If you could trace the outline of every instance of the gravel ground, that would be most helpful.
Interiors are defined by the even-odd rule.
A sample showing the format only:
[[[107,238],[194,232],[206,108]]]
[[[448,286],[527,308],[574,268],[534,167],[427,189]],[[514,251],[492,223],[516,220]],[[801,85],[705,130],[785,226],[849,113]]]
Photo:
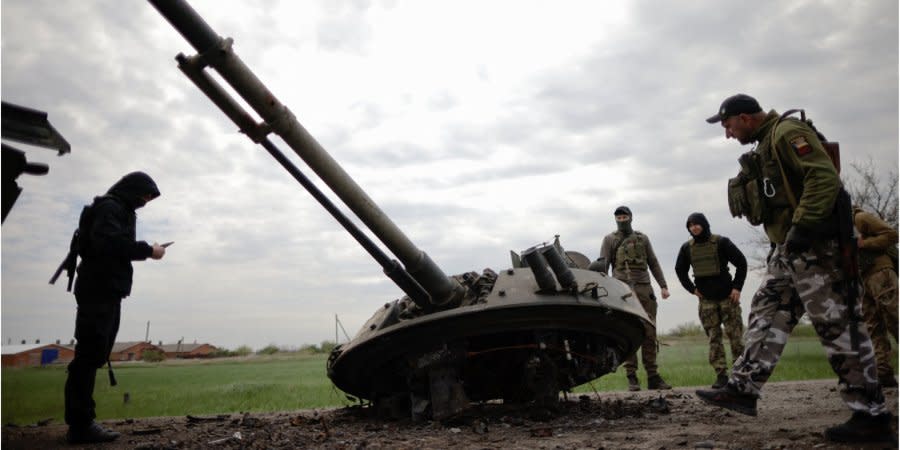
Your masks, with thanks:
[[[120,449],[246,448],[251,449],[291,448],[357,449],[439,449],[528,448],[551,449],[768,449],[896,448],[896,443],[861,446],[841,446],[826,441],[822,433],[826,427],[847,420],[851,414],[841,401],[834,379],[799,382],[768,383],[759,404],[759,416],[750,417],[706,405],[695,397],[693,388],[679,388],[668,391],[615,392],[569,397],[561,402],[560,412],[551,416],[500,404],[475,405],[463,415],[444,422],[385,421],[369,417],[367,408],[348,408],[321,410],[302,410],[260,414],[228,414],[216,416],[180,416],[105,421],[103,425],[123,433],[117,441],[89,448]],[[80,448],[65,444],[65,424],[50,423],[23,427],[5,426],[2,432],[2,449]],[[898,389],[887,389],[885,393],[889,407],[897,417]]]

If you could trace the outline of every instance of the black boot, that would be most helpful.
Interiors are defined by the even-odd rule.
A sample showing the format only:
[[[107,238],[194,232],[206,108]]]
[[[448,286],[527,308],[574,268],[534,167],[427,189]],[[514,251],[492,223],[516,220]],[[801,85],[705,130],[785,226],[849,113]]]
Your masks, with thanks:
[[[639,381],[637,377],[636,373],[627,374],[628,386],[628,390],[633,392],[641,390]]]
[[[898,382],[896,378],[895,378],[893,374],[889,374],[887,375],[879,376],[879,384],[884,388],[890,388],[898,386]]]
[[[757,416],[757,411],[756,407],[757,401],[757,396],[752,394],[746,394],[739,392],[730,384],[726,384],[725,388],[708,390],[699,390],[695,391],[697,396],[703,401],[712,405],[730,409],[740,413],[752,416]]]
[[[725,387],[726,386],[729,379],[727,374],[723,373],[719,373],[717,376],[716,380],[712,386],[710,386],[714,389],[720,389]]]
[[[648,377],[648,389],[655,390],[669,390],[673,388],[665,382],[659,374],[657,374],[652,376]]]
[[[72,444],[96,443],[113,441],[119,437],[121,433],[105,429],[95,422],[92,422],[85,426],[70,426],[66,436],[67,441]]]
[[[891,428],[891,424],[894,420],[890,413],[885,413],[875,416],[862,412],[857,411],[853,413],[852,417],[846,422],[842,424],[827,428],[824,433],[827,439],[837,442],[897,442],[897,437]]]

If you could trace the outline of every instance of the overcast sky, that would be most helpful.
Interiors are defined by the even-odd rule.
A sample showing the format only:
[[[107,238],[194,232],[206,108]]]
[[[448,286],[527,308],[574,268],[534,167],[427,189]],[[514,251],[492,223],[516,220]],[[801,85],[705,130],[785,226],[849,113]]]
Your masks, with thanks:
[[[713,232],[728,236],[749,253],[752,233],[745,221],[729,216],[725,184],[738,171],[737,156],[750,149],[725,139],[722,127],[705,123],[725,97],[741,91],[755,96],[765,109],[803,108],[829,138],[840,141],[844,163],[874,160],[885,173],[898,167],[898,6],[896,1],[487,2],[481,1],[196,1],[191,3],[219,35],[234,38],[234,50],[398,226],[448,274],[510,267],[509,250],[521,250],[559,235],[564,248],[597,257],[603,236],[614,230],[613,209],[624,203],[634,212],[634,228],[650,235],[673,296],[660,302],[658,319],[661,332],[697,320],[696,300],[679,285],[673,266],[679,246],[688,238],[684,220],[693,211],[705,212]],[[72,153],[59,158],[50,150],[28,148],[28,160],[50,164],[49,175],[19,177],[24,191],[2,227],[2,344],[73,338],[75,297],[46,282],[65,254],[81,208],[131,170],[144,170],[155,179],[163,195],[138,212],[138,239],[175,242],[162,261],[136,262],[133,294],[125,300],[119,341],[144,339],[148,321],[151,341],[207,342],[232,349],[241,345],[295,347],[334,339],[336,314],[351,336],[379,306],[402,295],[365,251],[265,152],[240,133],[176,68],[174,55],[195,51],[149,4],[139,1],[4,0],[2,4],[2,100],[49,112],[49,120],[72,144]],[[742,297],[745,318],[759,277],[749,278]],[[310,176],[313,172],[279,140],[274,141]]]

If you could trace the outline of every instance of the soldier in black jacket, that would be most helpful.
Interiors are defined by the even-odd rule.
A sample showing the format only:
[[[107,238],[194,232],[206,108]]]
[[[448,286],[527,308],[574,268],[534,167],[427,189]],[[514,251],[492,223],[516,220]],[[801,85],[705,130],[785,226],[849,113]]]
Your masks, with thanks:
[[[133,274],[132,261],[149,259],[161,259],[165,253],[165,247],[136,240],[136,210],[160,195],[155,182],[144,172],[134,172],[126,175],[112,186],[106,194],[95,198],[90,208],[86,209],[79,221],[78,252],[82,259],[76,280],[74,293],[78,304],[75,329],[76,346],[74,358],[68,366],[68,375],[65,387],[65,419],[69,427],[66,439],[71,443],[111,442],[121,434],[102,427],[95,422],[95,404],[92,397],[97,369],[108,363],[108,359],[119,328],[121,300],[130,294]]]
[[[699,318],[709,340],[709,361],[718,376],[712,388],[722,388],[728,383],[728,377],[725,351],[723,343],[723,326],[731,347],[732,363],[743,353],[744,347],[742,342],[744,330],[741,314],[740,295],[747,272],[747,261],[742,252],[726,237],[711,234],[709,223],[703,213],[695,212],[688,217],[686,225],[691,237],[681,248],[676,260],[675,271],[683,287],[699,299]],[[735,268],[735,278],[731,278],[728,266],[730,262]],[[694,281],[692,282],[688,275],[689,268],[693,269]]]

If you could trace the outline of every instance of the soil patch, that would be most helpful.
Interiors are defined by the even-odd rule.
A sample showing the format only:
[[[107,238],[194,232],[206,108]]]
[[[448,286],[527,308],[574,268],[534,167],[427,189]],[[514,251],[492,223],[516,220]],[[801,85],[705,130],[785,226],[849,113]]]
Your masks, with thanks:
[[[352,449],[485,449],[489,448],[586,449],[783,449],[896,448],[896,444],[841,446],[825,440],[823,430],[827,427],[848,420],[850,413],[841,400],[835,380],[770,383],[766,385],[756,418],[705,405],[693,395],[694,388],[678,388],[668,391],[615,392],[576,396],[570,395],[562,402],[559,412],[523,410],[500,404],[475,405],[463,415],[444,422],[385,421],[369,417],[368,409],[355,407],[323,410],[302,410],[278,413],[164,417],[106,421],[102,424],[123,434],[117,441],[89,448],[124,449],[242,448],[247,449],[300,448]],[[24,427],[4,426],[2,434],[3,449],[79,448],[65,444],[65,424],[52,423]],[[888,408],[897,416],[898,394],[896,388],[885,390]]]

